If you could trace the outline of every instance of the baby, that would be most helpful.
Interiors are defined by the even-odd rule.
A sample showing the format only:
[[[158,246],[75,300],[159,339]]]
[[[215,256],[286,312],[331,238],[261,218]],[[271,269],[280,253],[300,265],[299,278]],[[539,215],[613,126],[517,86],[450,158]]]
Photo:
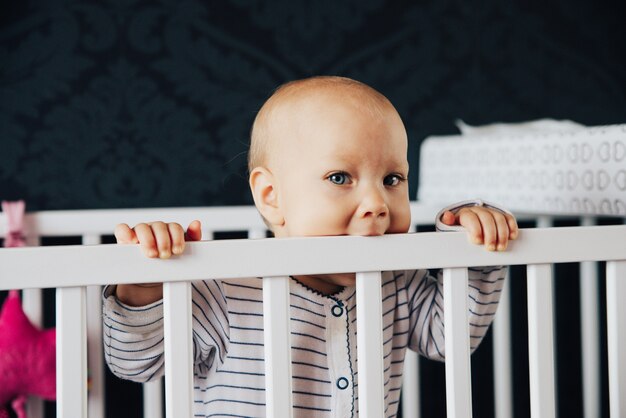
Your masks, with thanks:
[[[362,83],[342,77],[317,77],[291,82],[279,88],[265,103],[254,120],[249,157],[250,185],[256,206],[275,237],[355,235],[372,236],[407,232],[410,224],[408,189],[407,135],[399,114],[383,95]],[[265,416],[262,285],[260,277],[234,280],[209,280],[192,283],[195,416]],[[358,376],[356,372],[356,302],[354,273],[291,277],[291,309],[293,401],[295,416],[320,417],[350,417],[358,415]],[[443,312],[441,271],[435,278],[425,270],[383,272],[382,281],[386,417],[397,415],[405,352],[407,347],[435,360],[444,360]],[[163,375],[162,284],[108,286],[104,292],[105,356],[111,371],[120,377],[143,382]],[[439,223],[464,226],[471,241],[485,245],[489,251],[505,250],[509,239],[515,239],[519,229],[512,215],[492,207],[464,205],[438,215]],[[134,226],[118,225],[115,232],[118,243],[139,243],[146,256],[164,258],[184,253],[185,239],[195,241],[201,238],[201,222],[193,221],[185,231],[180,224],[156,222]],[[469,302],[472,351],[481,342],[495,313],[505,273],[503,266],[470,269]]]

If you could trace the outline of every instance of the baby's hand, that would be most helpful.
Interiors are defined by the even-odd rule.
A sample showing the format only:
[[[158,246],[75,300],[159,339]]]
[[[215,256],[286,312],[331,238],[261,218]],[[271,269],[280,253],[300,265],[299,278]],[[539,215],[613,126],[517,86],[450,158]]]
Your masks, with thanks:
[[[442,222],[448,225],[461,225],[468,231],[468,238],[476,244],[484,244],[487,250],[492,251],[504,251],[507,247],[508,241],[516,239],[519,232],[517,223],[515,217],[490,208],[479,206],[461,208],[456,214],[450,211],[446,211],[441,218]]]
[[[133,243],[139,243],[144,255],[150,258],[155,258],[168,259],[172,254],[179,255],[184,251],[186,239],[190,241],[200,241],[202,234],[200,221],[196,220],[190,223],[186,233],[180,224],[176,223],[153,222],[149,223],[141,223],[132,228],[125,224],[120,224],[115,227],[115,235],[117,242],[126,244]]]

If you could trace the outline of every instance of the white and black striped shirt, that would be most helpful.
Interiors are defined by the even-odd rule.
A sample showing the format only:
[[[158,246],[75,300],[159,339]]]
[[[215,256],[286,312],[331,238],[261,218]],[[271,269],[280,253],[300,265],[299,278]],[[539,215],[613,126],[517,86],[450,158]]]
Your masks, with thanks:
[[[198,281],[192,284],[193,313],[194,377],[195,417],[265,417],[262,281],[259,277],[233,280]],[[356,364],[356,295],[354,287],[348,287],[333,296],[325,296],[292,279],[290,284],[293,404],[295,416],[318,417],[358,417],[358,376]],[[385,396],[385,416],[395,417],[398,410],[405,350],[410,348],[431,359],[444,360],[444,332],[441,270],[436,279],[426,270],[384,272],[382,277]],[[159,378],[164,372],[162,300],[145,307],[127,307],[111,295],[114,291],[110,286],[104,292],[104,339],[106,360],[112,372],[122,378],[142,382]],[[474,350],[483,338],[495,314],[506,269],[502,267],[469,270],[469,298],[471,346]]]

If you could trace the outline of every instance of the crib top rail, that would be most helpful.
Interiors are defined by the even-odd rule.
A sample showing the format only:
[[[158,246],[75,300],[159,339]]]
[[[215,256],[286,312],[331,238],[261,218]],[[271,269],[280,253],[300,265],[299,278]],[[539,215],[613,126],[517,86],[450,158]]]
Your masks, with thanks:
[[[165,260],[144,258],[137,245],[58,246],[25,248],[9,248],[0,250],[0,290],[150,282],[159,281],[169,282],[213,278],[227,279],[240,277],[320,274],[356,271],[371,271],[552,263],[588,261],[626,260],[626,225],[522,229],[518,239],[512,242],[506,252],[487,252],[483,247],[468,243],[465,232],[401,234],[376,237],[361,237],[353,236],[244,240],[225,240],[188,243],[184,255]]]

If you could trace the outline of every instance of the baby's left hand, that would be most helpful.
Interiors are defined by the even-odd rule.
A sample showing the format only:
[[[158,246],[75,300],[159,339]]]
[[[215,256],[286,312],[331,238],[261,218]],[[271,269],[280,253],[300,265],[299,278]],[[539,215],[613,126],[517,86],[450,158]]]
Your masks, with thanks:
[[[490,251],[502,251],[506,250],[509,240],[513,240],[517,238],[519,232],[517,223],[515,217],[487,207],[481,206],[474,206],[461,208],[456,214],[450,211],[445,211],[440,220],[445,224],[450,226],[457,225],[463,226],[468,231],[468,239],[478,245],[484,244],[486,249]]]

